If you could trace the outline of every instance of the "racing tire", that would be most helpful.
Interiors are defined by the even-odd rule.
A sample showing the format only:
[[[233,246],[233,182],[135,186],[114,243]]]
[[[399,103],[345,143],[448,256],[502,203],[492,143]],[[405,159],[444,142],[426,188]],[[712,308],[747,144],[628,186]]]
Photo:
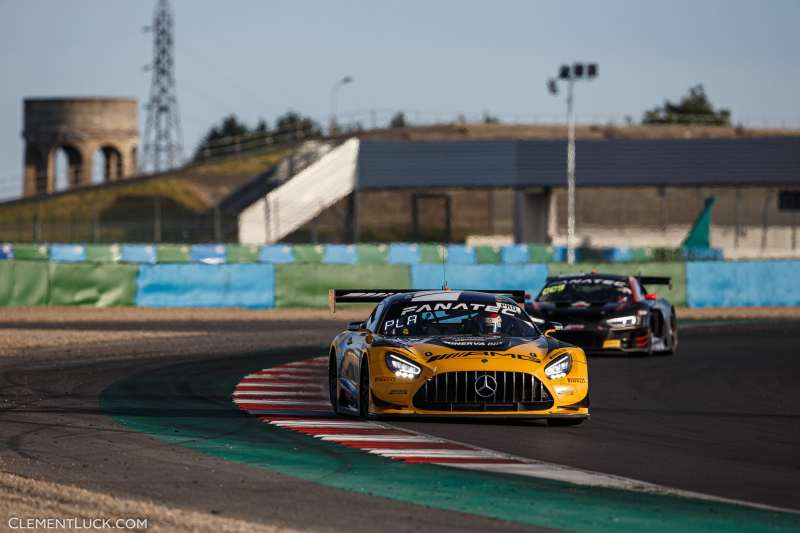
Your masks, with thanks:
[[[338,374],[335,354],[331,354],[329,361],[328,372],[329,398],[333,412],[338,414],[338,386],[337,388]]]
[[[638,352],[640,356],[645,357],[651,357],[654,353],[653,346],[653,342],[656,337],[655,335],[655,331],[658,318],[655,313],[651,313],[648,318],[648,329],[649,341],[647,349],[640,352]]]
[[[547,420],[548,426],[553,427],[568,427],[577,426],[583,423],[587,419],[583,418],[552,418]]]
[[[676,353],[678,345],[678,334],[675,314],[673,310],[670,320],[670,333],[669,340],[668,349],[661,354],[663,355],[673,355]]]
[[[359,416],[362,418],[369,418],[370,414],[369,410],[370,398],[370,384],[369,365],[368,358],[365,356],[362,360],[360,369],[359,390]]]

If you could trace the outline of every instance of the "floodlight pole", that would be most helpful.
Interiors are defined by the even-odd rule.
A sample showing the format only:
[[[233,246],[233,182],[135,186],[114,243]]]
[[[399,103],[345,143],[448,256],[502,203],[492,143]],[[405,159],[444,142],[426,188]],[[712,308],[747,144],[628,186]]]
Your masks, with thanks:
[[[568,140],[567,151],[567,264],[574,264],[576,259],[575,248],[576,202],[575,167],[576,154],[575,143],[574,89],[575,80],[591,80],[597,76],[598,70],[596,63],[575,63],[571,65],[562,65],[559,70],[558,78],[552,78],[547,81],[547,86],[550,93],[554,95],[558,94],[558,81],[564,81],[567,85],[567,134]]]
[[[573,101],[574,80],[571,76],[567,81],[567,127],[568,133],[567,160],[567,194],[568,198],[567,215],[567,262],[571,265],[575,263],[575,158],[575,121]]]
[[[337,127],[337,103],[339,89],[344,85],[352,83],[353,79],[351,76],[345,76],[334,84],[331,90],[330,99],[330,105],[331,113],[330,120],[329,135],[333,135]]]

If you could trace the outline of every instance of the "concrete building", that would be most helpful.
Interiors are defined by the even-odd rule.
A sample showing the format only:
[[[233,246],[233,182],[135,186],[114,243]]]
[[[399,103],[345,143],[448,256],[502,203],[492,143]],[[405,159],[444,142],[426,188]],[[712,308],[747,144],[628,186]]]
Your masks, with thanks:
[[[577,144],[577,235],[579,244],[598,247],[641,246],[678,248],[709,195],[717,196],[712,228],[712,246],[724,248],[727,257],[779,257],[800,255],[800,136],[747,138],[579,140]],[[565,142],[560,140],[409,141],[364,139],[359,149],[355,198],[344,198],[285,239],[296,242],[317,239],[322,242],[379,241],[427,241],[566,244]]]
[[[133,99],[82,97],[78,98],[66,98],[26,99],[24,103],[24,127],[23,136],[25,143],[23,178],[23,196],[29,196],[56,191],[55,162],[57,151],[63,148],[67,159],[67,187],[72,188],[92,183],[92,163],[95,153],[100,151],[103,159],[103,182],[121,180],[136,173],[137,148],[139,143],[137,101]]]

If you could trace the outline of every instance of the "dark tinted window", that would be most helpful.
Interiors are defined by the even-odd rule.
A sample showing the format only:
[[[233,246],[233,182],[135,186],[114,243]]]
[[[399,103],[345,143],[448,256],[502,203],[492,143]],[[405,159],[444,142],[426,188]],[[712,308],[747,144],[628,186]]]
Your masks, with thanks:
[[[591,303],[623,302],[632,300],[632,293],[629,283],[625,280],[621,280],[596,277],[551,280],[543,289],[536,300],[544,302],[572,302],[583,301]]]
[[[491,302],[427,301],[416,302],[412,301],[400,302],[387,309],[378,333],[389,336],[490,335],[498,335],[528,337],[535,337],[540,334],[520,307],[512,302]]]

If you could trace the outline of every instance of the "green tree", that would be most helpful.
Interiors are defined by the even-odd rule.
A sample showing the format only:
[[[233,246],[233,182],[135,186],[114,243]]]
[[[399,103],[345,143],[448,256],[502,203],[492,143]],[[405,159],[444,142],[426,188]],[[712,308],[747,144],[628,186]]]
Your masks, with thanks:
[[[276,120],[275,133],[278,135],[294,134],[295,138],[299,139],[311,137],[320,135],[321,130],[318,124],[309,117],[304,117],[293,111],[288,111]]]
[[[498,117],[491,114],[487,111],[485,111],[483,115],[483,123],[486,124],[498,124],[501,122],[499,118]]]
[[[242,122],[233,114],[231,114],[223,119],[221,123],[217,126],[213,126],[209,131],[204,138],[203,144],[211,143],[217,140],[229,137],[239,136],[247,134],[249,131],[247,125]]]
[[[398,111],[391,119],[389,125],[390,128],[403,128],[408,127],[408,123],[406,119],[405,115],[402,111]]]
[[[727,109],[715,109],[708,99],[702,85],[697,85],[689,89],[689,93],[676,104],[666,100],[663,105],[646,111],[642,120],[643,124],[696,124],[730,126],[731,111]]]
[[[209,150],[213,150],[213,146],[221,142],[225,139],[240,137],[248,134],[249,130],[248,126],[239,120],[235,114],[231,114],[226,117],[217,125],[211,127],[198,146],[196,153],[198,157],[209,152]]]

